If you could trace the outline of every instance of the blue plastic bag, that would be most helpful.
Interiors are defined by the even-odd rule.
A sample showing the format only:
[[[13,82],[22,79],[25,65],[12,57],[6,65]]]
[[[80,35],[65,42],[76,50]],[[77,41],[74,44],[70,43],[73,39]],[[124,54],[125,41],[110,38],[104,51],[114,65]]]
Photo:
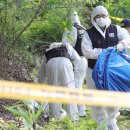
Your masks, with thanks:
[[[116,48],[106,48],[99,57],[93,70],[93,74],[92,75],[95,82],[96,88],[100,90],[120,91],[125,92],[130,92],[130,57],[128,57],[124,51],[121,53],[118,52]]]

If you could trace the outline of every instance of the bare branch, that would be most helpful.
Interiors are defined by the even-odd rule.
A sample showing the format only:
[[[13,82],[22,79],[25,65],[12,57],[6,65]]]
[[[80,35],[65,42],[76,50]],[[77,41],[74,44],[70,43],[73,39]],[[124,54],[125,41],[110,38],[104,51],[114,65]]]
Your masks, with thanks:
[[[43,0],[42,1],[40,5],[37,10],[36,10],[34,15],[30,21],[23,29],[13,41],[12,43],[13,45],[14,41],[16,41],[22,34],[31,24],[36,17],[37,15],[40,11],[44,4],[44,11],[46,8],[45,9],[46,5],[46,1],[44,0]]]

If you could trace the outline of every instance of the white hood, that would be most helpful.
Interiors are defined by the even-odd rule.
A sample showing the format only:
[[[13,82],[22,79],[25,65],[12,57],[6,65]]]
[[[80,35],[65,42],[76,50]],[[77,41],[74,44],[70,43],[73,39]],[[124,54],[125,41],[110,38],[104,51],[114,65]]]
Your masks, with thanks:
[[[73,24],[77,24],[76,23],[85,29],[85,28],[86,27],[82,26],[77,13],[78,12],[74,11],[73,12],[71,15],[71,21]]]
[[[72,23],[75,23],[73,24],[78,23],[76,24],[81,25],[78,15],[76,11],[74,11],[71,15],[71,19]]]
[[[94,27],[95,25],[95,27],[101,34],[105,39],[105,33],[106,31],[103,32],[97,24],[94,19],[95,16],[99,14],[109,15],[108,14],[108,13],[107,9],[103,6],[99,6],[95,7],[92,13],[91,17],[91,21],[93,25]],[[110,20],[109,16],[107,17],[106,28],[111,24],[111,20]],[[106,30],[106,29],[105,28],[105,30]]]

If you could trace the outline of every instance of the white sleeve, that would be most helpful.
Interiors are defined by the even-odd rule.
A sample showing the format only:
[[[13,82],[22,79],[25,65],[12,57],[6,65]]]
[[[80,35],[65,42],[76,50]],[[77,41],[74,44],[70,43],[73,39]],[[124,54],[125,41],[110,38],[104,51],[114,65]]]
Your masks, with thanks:
[[[42,60],[41,65],[38,72],[38,83],[46,83],[46,68],[45,67],[46,63],[46,59],[45,54]]]
[[[74,47],[76,43],[77,37],[77,29],[74,27],[73,26],[71,31],[68,30],[64,31],[62,38],[62,43],[65,44],[63,43],[68,43],[72,46]],[[68,34],[72,39],[72,41],[68,38]]]
[[[124,43],[124,47],[126,47],[130,46],[130,36],[127,31],[126,29],[119,27],[121,26],[116,25],[117,29],[117,34],[119,41]]]
[[[102,50],[101,48],[95,48],[93,49],[91,40],[90,39],[87,32],[85,31],[84,35],[83,36],[82,43],[81,41],[81,46],[82,52],[85,57],[89,59],[97,59],[100,54],[101,54]]]
[[[71,58],[71,61],[75,67],[75,63],[76,65],[77,63],[80,59],[80,57],[73,47],[68,44],[66,44],[67,49],[69,54]]]

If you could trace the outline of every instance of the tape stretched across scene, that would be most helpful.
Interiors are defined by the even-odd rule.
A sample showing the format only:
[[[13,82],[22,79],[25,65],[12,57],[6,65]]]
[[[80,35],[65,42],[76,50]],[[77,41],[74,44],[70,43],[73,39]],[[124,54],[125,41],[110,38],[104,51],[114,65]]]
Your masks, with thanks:
[[[124,19],[122,18],[111,16],[109,16],[110,18],[118,22],[120,22]]]
[[[40,84],[26,83],[21,82],[5,81],[0,81],[0,98],[14,99],[21,100],[33,100],[43,102],[55,102],[68,103],[85,104],[91,106],[102,106],[121,107],[130,107],[130,103],[129,101],[130,97],[130,93],[118,92],[113,92],[94,90],[82,89],[84,90],[68,88],[62,87],[61,86],[59,87]]]

